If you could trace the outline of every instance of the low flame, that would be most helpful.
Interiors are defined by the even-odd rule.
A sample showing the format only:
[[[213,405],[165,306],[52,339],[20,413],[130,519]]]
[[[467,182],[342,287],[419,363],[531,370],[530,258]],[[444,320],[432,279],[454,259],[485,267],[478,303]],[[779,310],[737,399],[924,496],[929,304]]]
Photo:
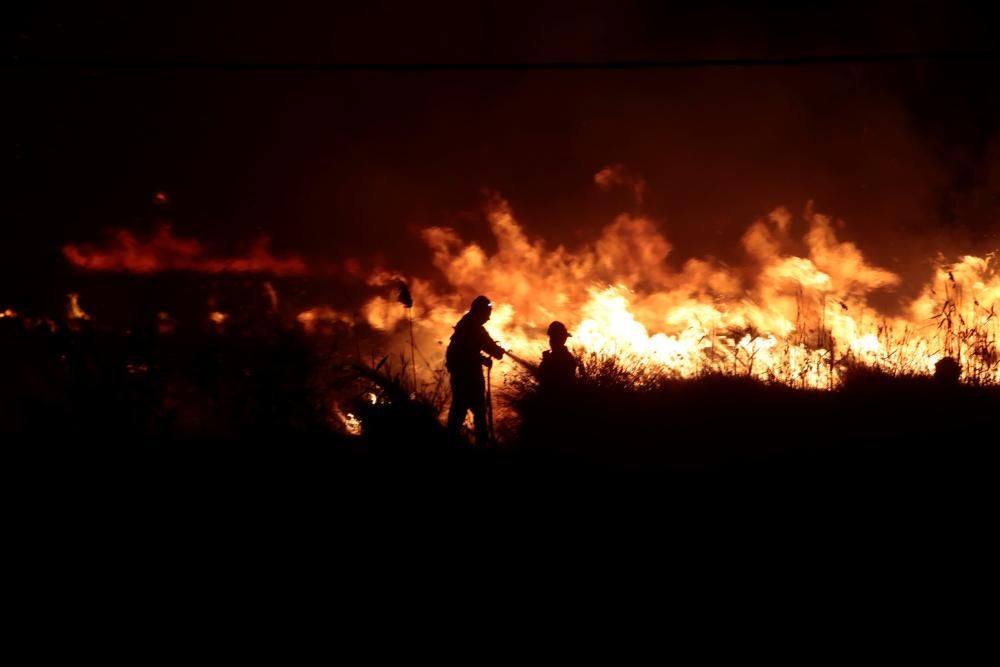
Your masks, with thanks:
[[[302,325],[305,332],[311,334],[316,333],[319,328],[339,323],[350,324],[354,324],[354,318],[347,314],[339,312],[327,307],[318,307],[304,311],[298,314],[296,319]]]
[[[361,435],[362,429],[361,421],[351,413],[347,413],[345,420],[344,419],[345,428],[350,435],[357,436]]]
[[[356,437],[362,435],[362,423],[360,419],[351,412],[344,413],[335,402],[332,406],[332,411],[336,421],[347,435]]]
[[[268,298],[273,312],[278,312],[279,302],[278,296],[273,284],[269,281],[265,281],[264,284],[265,293]]]
[[[170,227],[163,225],[149,241],[142,242],[127,230],[117,230],[105,246],[67,244],[63,248],[63,253],[72,264],[81,268],[98,271],[119,271],[143,274],[165,271],[192,271],[212,273],[264,273],[276,276],[298,276],[310,273],[306,263],[298,257],[277,259],[270,252],[269,239],[265,237],[258,239],[245,256],[221,258],[207,257],[205,248],[198,240],[175,237]]]
[[[735,268],[708,257],[672,263],[673,244],[641,213],[622,213],[605,227],[595,240],[578,248],[553,247],[527,234],[504,199],[490,196],[484,211],[497,248],[491,252],[442,225],[423,229],[422,237],[440,281],[379,269],[365,278],[380,293],[352,314],[321,306],[298,313],[297,320],[307,333],[325,332],[340,324],[364,324],[392,336],[427,381],[443,366],[443,352],[453,328],[476,294],[488,294],[495,306],[487,327],[497,341],[520,357],[537,358],[547,346],[545,331],[551,320],[563,321],[572,333],[570,343],[576,351],[618,355],[682,378],[712,372],[743,375],[805,387],[830,388],[839,384],[849,364],[860,363],[899,373],[929,374],[945,356],[957,360],[967,381],[1000,383],[1000,252],[936,261],[929,282],[906,292],[915,295],[889,314],[873,306],[873,296],[902,288],[902,276],[871,263],[854,243],[839,240],[832,218],[807,209],[805,234],[793,238],[793,215],[783,207],[752,223],[740,239],[746,262]],[[142,243],[126,231],[118,231],[105,247],[65,245],[64,255],[79,268],[143,273],[167,270],[270,273],[275,276],[294,276],[314,272],[299,258],[275,259],[263,238],[245,257],[209,258],[198,240],[178,238],[165,226],[150,240]],[[647,184],[618,164],[594,175],[599,188],[629,187],[639,207]],[[75,293],[69,295],[69,320],[87,319]],[[357,261],[338,268],[354,279],[363,273]],[[272,283],[263,285],[275,313],[279,298]],[[229,319],[211,305],[211,320],[221,326]],[[161,328],[173,329],[172,319],[161,317]],[[504,373],[493,371],[493,382],[502,383]]]
[[[81,308],[79,301],[79,294],[74,292],[68,294],[67,318],[72,321],[91,320],[90,316]]]
[[[427,281],[382,271],[369,277],[370,285],[387,289],[404,279],[413,294],[413,326],[418,349],[437,351],[437,363],[453,327],[475,294],[488,294],[495,306],[487,328],[500,343],[523,357],[540,354],[547,346],[544,330],[552,319],[568,324],[578,351],[619,354],[683,378],[709,372],[740,374],[807,387],[836,387],[848,362],[859,362],[897,373],[929,374],[944,355],[958,358],[968,379],[1000,383],[1000,276],[998,254],[964,256],[953,262],[939,261],[930,282],[894,316],[881,313],[868,302],[874,291],[898,289],[902,277],[868,262],[855,244],[838,240],[830,217],[807,211],[806,256],[790,254],[792,215],[783,208],[752,224],[741,239],[748,263],[736,270],[711,259],[691,258],[673,271],[666,262],[673,246],[646,217],[623,214],[606,227],[596,242],[572,252],[528,237],[505,200],[492,197],[485,212],[498,248],[492,255],[476,243],[465,243],[452,228],[434,227],[422,231],[434,264],[448,285],[442,291]],[[360,316],[373,328],[405,336],[406,308],[389,296],[378,296],[363,306]],[[617,183],[615,172],[600,172],[597,183]]]

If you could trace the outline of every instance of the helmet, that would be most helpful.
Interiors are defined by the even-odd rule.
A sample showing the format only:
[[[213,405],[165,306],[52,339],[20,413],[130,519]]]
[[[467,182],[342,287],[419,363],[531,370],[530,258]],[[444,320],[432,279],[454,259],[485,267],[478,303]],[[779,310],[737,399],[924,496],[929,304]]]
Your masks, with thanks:
[[[492,309],[492,304],[487,296],[480,295],[473,300],[470,308],[470,312],[480,312]]]
[[[556,335],[562,335],[567,337],[571,336],[562,322],[558,321],[553,321],[549,326],[547,331],[547,335],[551,336]]]

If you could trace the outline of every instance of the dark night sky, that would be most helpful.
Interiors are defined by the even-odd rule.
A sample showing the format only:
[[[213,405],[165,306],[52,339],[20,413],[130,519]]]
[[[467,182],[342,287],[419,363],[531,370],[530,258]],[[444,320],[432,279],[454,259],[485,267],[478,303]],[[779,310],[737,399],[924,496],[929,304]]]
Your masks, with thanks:
[[[34,4],[32,10],[4,21],[3,179],[5,184],[0,298],[20,298],[35,285],[63,279],[62,243],[98,241],[103,229],[125,227],[144,234],[163,213],[150,204],[153,193],[164,189],[173,199],[167,212],[179,234],[199,236],[220,252],[233,252],[263,231],[272,236],[277,251],[331,260],[382,253],[396,266],[413,262],[414,230],[428,224],[455,224],[472,236],[483,232],[476,214],[484,185],[501,191],[533,232],[564,242],[584,241],[628,204],[625,193],[597,193],[591,178],[604,165],[621,162],[644,176],[650,186],[646,209],[683,254],[727,253],[752,218],[782,203],[800,211],[807,200],[847,220],[855,237],[881,246],[876,257],[890,263],[898,238],[1000,245],[1000,99],[997,61],[635,71],[262,71],[86,68],[81,63],[317,63],[514,62],[702,58],[777,58],[814,55],[996,49],[996,21],[967,3],[833,3],[816,5],[685,3],[621,2],[611,7],[591,2],[564,3],[571,11],[533,3],[366,3],[362,6],[190,2]]]

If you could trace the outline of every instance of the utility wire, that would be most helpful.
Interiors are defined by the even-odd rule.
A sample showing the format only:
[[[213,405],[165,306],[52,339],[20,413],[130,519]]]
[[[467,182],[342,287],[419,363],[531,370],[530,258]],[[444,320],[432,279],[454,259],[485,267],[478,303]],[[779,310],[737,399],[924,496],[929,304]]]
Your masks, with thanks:
[[[329,71],[418,72],[451,71],[534,71],[557,70],[655,70],[742,67],[789,67],[849,64],[883,64],[919,62],[1000,62],[1000,51],[941,51],[824,55],[771,58],[728,58],[521,62],[486,62],[470,63],[448,62],[342,62],[338,63],[282,62],[172,61],[132,59],[128,60],[64,57],[56,58],[13,58],[3,69],[35,70],[40,69],[72,69],[96,71],[144,71],[148,70],[209,71],[260,71],[325,72]]]

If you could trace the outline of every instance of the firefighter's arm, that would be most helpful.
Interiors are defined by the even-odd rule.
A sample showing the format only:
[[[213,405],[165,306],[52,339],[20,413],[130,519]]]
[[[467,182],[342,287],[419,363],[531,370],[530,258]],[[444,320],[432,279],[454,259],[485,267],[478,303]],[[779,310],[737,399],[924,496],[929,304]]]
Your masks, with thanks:
[[[483,328],[480,350],[497,359],[502,359],[505,351],[491,338],[487,332]]]

